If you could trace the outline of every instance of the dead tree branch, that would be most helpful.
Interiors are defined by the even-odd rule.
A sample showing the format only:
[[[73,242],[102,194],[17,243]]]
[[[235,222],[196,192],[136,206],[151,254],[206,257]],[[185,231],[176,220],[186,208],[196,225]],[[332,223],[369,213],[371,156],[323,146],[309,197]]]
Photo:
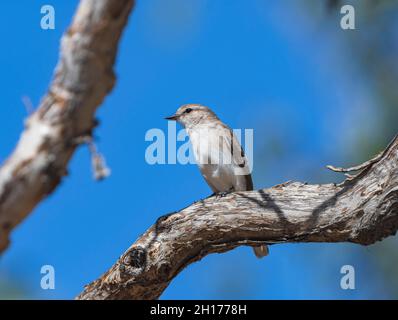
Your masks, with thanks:
[[[180,211],[162,217],[133,244],[118,260],[112,268],[97,280],[87,286],[77,299],[155,299],[159,297],[172,280],[185,267],[211,253],[222,253],[242,245],[254,246],[264,242],[271,244],[291,242],[350,242],[368,245],[396,233],[398,226],[398,137],[396,137],[378,160],[371,162],[357,175],[341,184],[311,185],[295,182],[290,182],[267,189],[257,191],[233,193],[221,198],[212,197],[199,201]]]
[[[15,150],[0,169],[0,253],[8,247],[10,231],[21,222],[34,208],[39,202],[53,191],[67,173],[67,165],[79,142],[80,137],[90,135],[96,124],[94,115],[97,108],[114,85],[115,79],[113,68],[119,40],[133,6],[134,0],[82,0],[70,28],[62,38],[60,57],[53,80],[47,94],[42,100],[39,108],[27,119],[24,131]]]

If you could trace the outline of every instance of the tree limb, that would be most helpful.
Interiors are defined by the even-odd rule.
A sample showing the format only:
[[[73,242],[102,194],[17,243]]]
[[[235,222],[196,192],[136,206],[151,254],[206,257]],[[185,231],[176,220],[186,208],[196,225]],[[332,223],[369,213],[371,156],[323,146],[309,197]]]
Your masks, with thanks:
[[[135,0],[82,0],[70,28],[62,38],[60,57],[52,83],[38,110],[27,119],[24,131],[15,150],[0,169],[0,253],[7,248],[9,241],[9,234],[33,209],[40,201],[53,191],[67,173],[67,165],[82,136],[90,136],[92,130],[95,126],[94,113],[114,84],[115,80],[113,69],[119,39]]]
[[[211,253],[222,253],[242,245],[254,246],[264,242],[270,244],[292,242],[350,242],[368,245],[396,233],[398,226],[398,137],[396,137],[379,159],[368,165],[357,175],[341,184],[309,185],[296,182],[290,182],[267,189],[255,191],[232,193],[222,198],[211,197],[197,202],[182,210],[162,217],[148,230],[122,255],[111,269],[98,279],[87,286],[77,299],[157,299],[176,275],[185,267]]]

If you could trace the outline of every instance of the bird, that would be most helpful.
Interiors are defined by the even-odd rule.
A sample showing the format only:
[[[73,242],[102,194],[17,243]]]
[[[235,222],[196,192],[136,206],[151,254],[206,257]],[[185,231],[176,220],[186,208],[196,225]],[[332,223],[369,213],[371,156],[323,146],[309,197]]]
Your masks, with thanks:
[[[209,107],[198,104],[185,104],[178,108],[174,115],[164,118],[167,120],[175,121],[181,124],[185,129],[189,137],[192,147],[195,160],[205,180],[216,196],[224,196],[229,192],[253,190],[253,182],[248,162],[242,147],[230,127],[223,123]],[[261,258],[269,254],[268,245],[262,244],[253,248],[256,257]]]

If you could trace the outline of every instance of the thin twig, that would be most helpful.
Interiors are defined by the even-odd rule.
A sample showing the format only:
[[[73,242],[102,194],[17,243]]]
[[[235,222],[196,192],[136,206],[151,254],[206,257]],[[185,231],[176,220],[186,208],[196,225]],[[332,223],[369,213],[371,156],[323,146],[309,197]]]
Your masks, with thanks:
[[[376,155],[376,156],[369,160],[359,165],[347,168],[337,167],[335,167],[331,165],[327,165],[326,168],[335,172],[343,173],[347,173],[355,171],[362,171],[368,168],[379,161],[384,155],[386,151],[390,148],[393,143],[398,137],[398,135],[397,134],[388,145],[387,148],[382,151]],[[351,179],[355,176],[353,176],[349,175],[345,175]]]

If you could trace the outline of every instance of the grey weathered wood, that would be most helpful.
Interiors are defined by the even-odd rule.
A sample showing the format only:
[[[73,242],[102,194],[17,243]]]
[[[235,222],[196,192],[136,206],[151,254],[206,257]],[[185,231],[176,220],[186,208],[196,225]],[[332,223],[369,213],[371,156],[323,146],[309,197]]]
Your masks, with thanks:
[[[8,247],[10,231],[21,222],[41,200],[53,191],[67,173],[67,165],[82,137],[89,135],[95,126],[94,113],[114,84],[115,80],[113,69],[119,39],[133,5],[134,0],[82,0],[70,28],[62,38],[60,56],[53,80],[47,94],[42,100],[38,109],[27,119],[25,127],[15,150],[0,169],[0,253]]]
[[[290,182],[267,189],[256,191],[233,193],[221,198],[212,197],[197,202],[178,212],[162,217],[131,246],[104,275],[86,287],[77,299],[157,299],[176,275],[189,264],[211,253],[221,253],[243,245],[255,246],[260,243],[313,242],[350,242],[368,245],[396,233],[398,226],[398,138],[395,138],[377,161],[372,162],[357,175],[341,184],[309,185],[297,182]]]

